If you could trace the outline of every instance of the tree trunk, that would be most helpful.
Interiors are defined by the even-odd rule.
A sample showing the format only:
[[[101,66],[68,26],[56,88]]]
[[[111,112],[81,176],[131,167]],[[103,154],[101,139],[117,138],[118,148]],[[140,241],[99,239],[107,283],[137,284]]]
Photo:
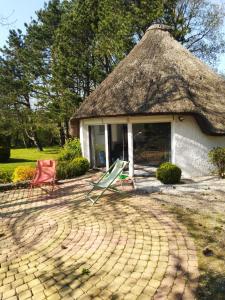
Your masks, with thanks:
[[[64,129],[59,122],[58,126],[59,130],[60,144],[60,146],[63,147],[65,143],[65,136]]]
[[[35,145],[39,151],[43,151],[43,148],[41,143],[37,136],[37,134],[38,133],[34,132],[33,137],[34,137],[33,141]]]
[[[23,142],[25,148],[28,148],[28,145],[24,134],[22,134],[22,138]]]
[[[67,141],[70,137],[69,130],[69,123],[67,119],[66,120],[65,118],[64,123],[65,137]]]
[[[27,137],[32,141],[39,151],[43,151],[43,147],[42,147],[41,143],[38,138],[37,135],[36,130],[35,132],[32,128],[31,131],[30,135],[28,131],[29,130],[25,130]]]

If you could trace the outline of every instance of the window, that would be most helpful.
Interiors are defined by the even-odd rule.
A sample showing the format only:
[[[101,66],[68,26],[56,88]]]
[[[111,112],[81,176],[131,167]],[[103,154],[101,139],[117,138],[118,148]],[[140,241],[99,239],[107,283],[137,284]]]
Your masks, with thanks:
[[[134,152],[134,163],[143,165],[156,166],[160,165],[161,163],[166,161],[170,161],[171,151],[171,123],[146,123],[144,124],[133,124],[133,130]]]

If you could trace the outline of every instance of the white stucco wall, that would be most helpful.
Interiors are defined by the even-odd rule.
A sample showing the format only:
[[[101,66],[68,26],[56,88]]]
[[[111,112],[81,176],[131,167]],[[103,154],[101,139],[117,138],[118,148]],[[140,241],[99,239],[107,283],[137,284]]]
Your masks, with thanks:
[[[199,127],[194,117],[188,116],[184,116],[184,119],[181,123],[176,116],[175,118],[172,130],[173,138],[172,136],[173,156],[173,162],[179,166],[182,170],[183,176],[189,177],[198,176],[203,176],[208,175],[212,172],[212,167],[208,161],[208,153],[212,148],[217,146],[221,146],[225,147],[225,137],[210,136],[203,133]]]

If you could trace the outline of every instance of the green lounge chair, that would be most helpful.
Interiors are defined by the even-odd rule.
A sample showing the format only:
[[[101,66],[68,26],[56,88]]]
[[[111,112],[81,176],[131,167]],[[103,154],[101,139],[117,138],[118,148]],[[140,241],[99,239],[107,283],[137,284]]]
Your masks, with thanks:
[[[94,183],[93,181],[92,184],[93,186],[91,190],[86,194],[86,198],[92,202],[92,204],[96,203],[98,200],[103,194],[107,189],[115,192],[122,193],[122,191],[119,191],[116,187],[112,186],[117,180],[122,173],[125,167],[127,166],[128,162],[117,159],[115,162],[104,175],[100,178],[98,182]],[[98,190],[96,189],[100,189],[103,191],[97,196],[94,197],[90,194],[95,191],[93,190]]]

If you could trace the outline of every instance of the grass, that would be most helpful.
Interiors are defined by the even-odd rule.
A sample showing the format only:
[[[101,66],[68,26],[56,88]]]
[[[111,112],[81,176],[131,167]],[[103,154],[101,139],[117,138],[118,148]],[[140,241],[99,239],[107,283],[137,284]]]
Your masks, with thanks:
[[[224,251],[225,247],[225,214],[218,214],[214,213],[210,214],[202,214],[197,211],[171,205],[169,207],[172,213],[175,214],[176,218],[186,226],[194,239],[197,250],[199,269],[200,272],[199,285],[197,292],[197,299],[202,300],[225,300],[225,255]],[[202,251],[207,247],[213,251],[213,256],[205,256]]]
[[[58,156],[58,152],[59,154],[60,147],[55,146],[53,147],[46,147],[42,153],[35,148],[11,149],[11,154],[9,162],[5,163],[0,163],[0,171],[8,171],[13,172],[14,169],[19,166],[29,166],[27,165],[35,166],[37,160],[42,159],[56,159]]]

